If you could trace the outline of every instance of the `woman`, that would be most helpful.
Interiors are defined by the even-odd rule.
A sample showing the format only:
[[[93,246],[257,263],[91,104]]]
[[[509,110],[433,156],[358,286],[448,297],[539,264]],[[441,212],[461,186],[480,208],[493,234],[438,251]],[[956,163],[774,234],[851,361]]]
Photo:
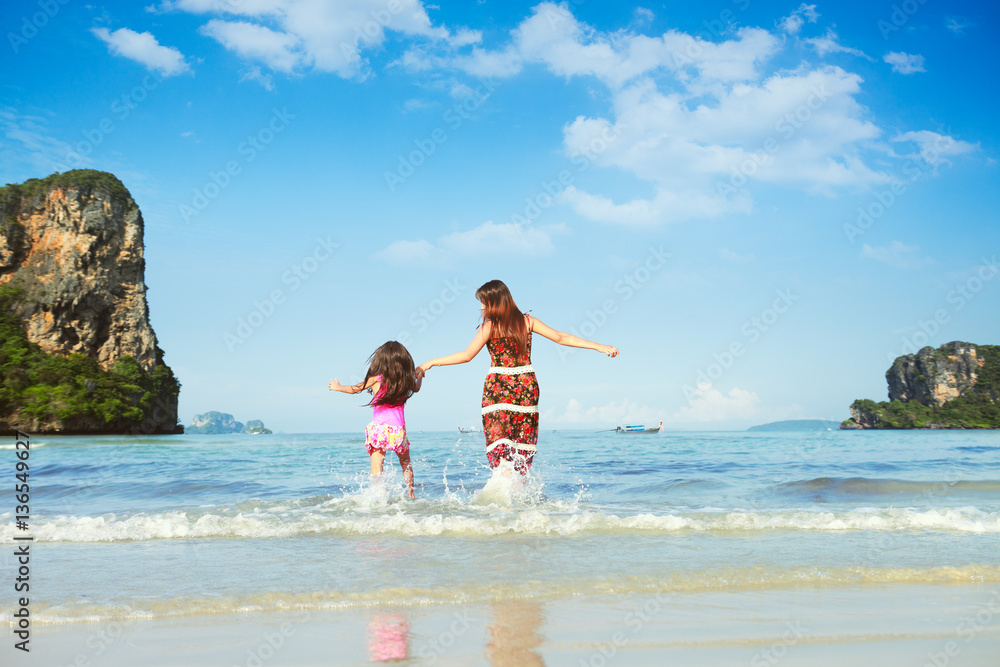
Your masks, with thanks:
[[[502,281],[493,280],[480,287],[474,296],[481,302],[482,324],[473,340],[465,350],[426,362],[418,368],[426,373],[431,367],[467,363],[476,357],[485,344],[489,350],[492,362],[483,389],[482,412],[487,456],[491,467],[495,468],[503,461],[509,461],[519,473],[526,474],[535,453],[538,433],[538,383],[530,362],[531,334],[537,333],[561,345],[595,350],[613,357],[618,355],[617,348],[588,341],[574,335],[554,330],[535,318],[522,313],[516,305],[507,287]]]

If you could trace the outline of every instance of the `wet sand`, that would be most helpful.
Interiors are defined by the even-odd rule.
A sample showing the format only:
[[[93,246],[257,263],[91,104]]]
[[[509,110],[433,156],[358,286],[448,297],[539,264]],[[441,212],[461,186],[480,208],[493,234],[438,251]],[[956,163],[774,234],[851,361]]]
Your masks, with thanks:
[[[212,665],[253,667],[355,665],[387,663],[414,665],[570,666],[643,665],[859,666],[997,666],[1000,653],[1000,588],[992,584],[951,586],[892,585],[851,588],[815,588],[572,599],[516,599],[469,605],[384,606],[338,610],[299,610],[286,612],[188,616],[172,619],[42,625],[33,628],[30,655],[14,651],[10,629],[6,630],[5,664],[94,667]]]

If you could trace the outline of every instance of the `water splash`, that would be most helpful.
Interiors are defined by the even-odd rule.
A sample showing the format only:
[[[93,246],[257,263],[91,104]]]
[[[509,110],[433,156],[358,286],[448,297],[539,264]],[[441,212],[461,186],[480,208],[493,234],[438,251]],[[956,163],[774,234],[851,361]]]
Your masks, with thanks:
[[[493,469],[491,476],[482,489],[473,494],[472,504],[482,506],[494,505],[505,508],[523,507],[536,505],[544,499],[543,492],[544,483],[539,475],[530,472],[526,475],[522,475],[516,472],[511,463],[505,461]]]

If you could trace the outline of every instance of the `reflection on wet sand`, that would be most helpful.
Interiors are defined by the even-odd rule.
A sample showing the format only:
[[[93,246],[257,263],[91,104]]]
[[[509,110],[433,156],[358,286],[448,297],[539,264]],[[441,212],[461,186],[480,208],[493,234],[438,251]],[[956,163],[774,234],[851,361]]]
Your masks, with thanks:
[[[379,662],[405,659],[409,657],[409,639],[410,623],[404,618],[395,614],[382,613],[375,616],[368,622],[368,653],[370,662]]]
[[[543,641],[539,631],[543,621],[541,604],[535,601],[518,601],[495,602],[491,604],[492,620],[488,627],[488,636],[487,649],[492,667],[544,666],[545,662],[535,650]]]

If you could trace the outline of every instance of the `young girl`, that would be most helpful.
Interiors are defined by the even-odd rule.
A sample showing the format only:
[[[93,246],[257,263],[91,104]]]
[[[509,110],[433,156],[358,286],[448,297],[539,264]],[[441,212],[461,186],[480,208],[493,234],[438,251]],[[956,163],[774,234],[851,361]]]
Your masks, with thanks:
[[[423,371],[416,372],[412,357],[403,345],[395,341],[389,341],[378,348],[369,359],[369,367],[363,381],[355,385],[341,385],[337,379],[330,380],[329,390],[352,394],[367,390],[374,394],[369,404],[373,409],[373,419],[366,429],[366,448],[370,456],[371,475],[381,476],[386,451],[394,451],[398,456],[410,499],[414,497],[414,483],[404,416],[404,403],[421,388]]]
[[[613,357],[619,355],[616,347],[599,344],[550,328],[536,318],[523,314],[516,305],[506,285],[497,279],[480,286],[475,295],[481,303],[482,325],[466,350],[426,362],[419,367],[418,372],[438,366],[466,363],[476,357],[484,345],[489,349],[492,364],[483,387],[482,414],[487,456],[490,466],[495,468],[503,461],[509,461],[519,473],[526,474],[536,450],[538,431],[538,409],[539,387],[530,359],[532,333],[537,333],[561,345],[595,350]]]

